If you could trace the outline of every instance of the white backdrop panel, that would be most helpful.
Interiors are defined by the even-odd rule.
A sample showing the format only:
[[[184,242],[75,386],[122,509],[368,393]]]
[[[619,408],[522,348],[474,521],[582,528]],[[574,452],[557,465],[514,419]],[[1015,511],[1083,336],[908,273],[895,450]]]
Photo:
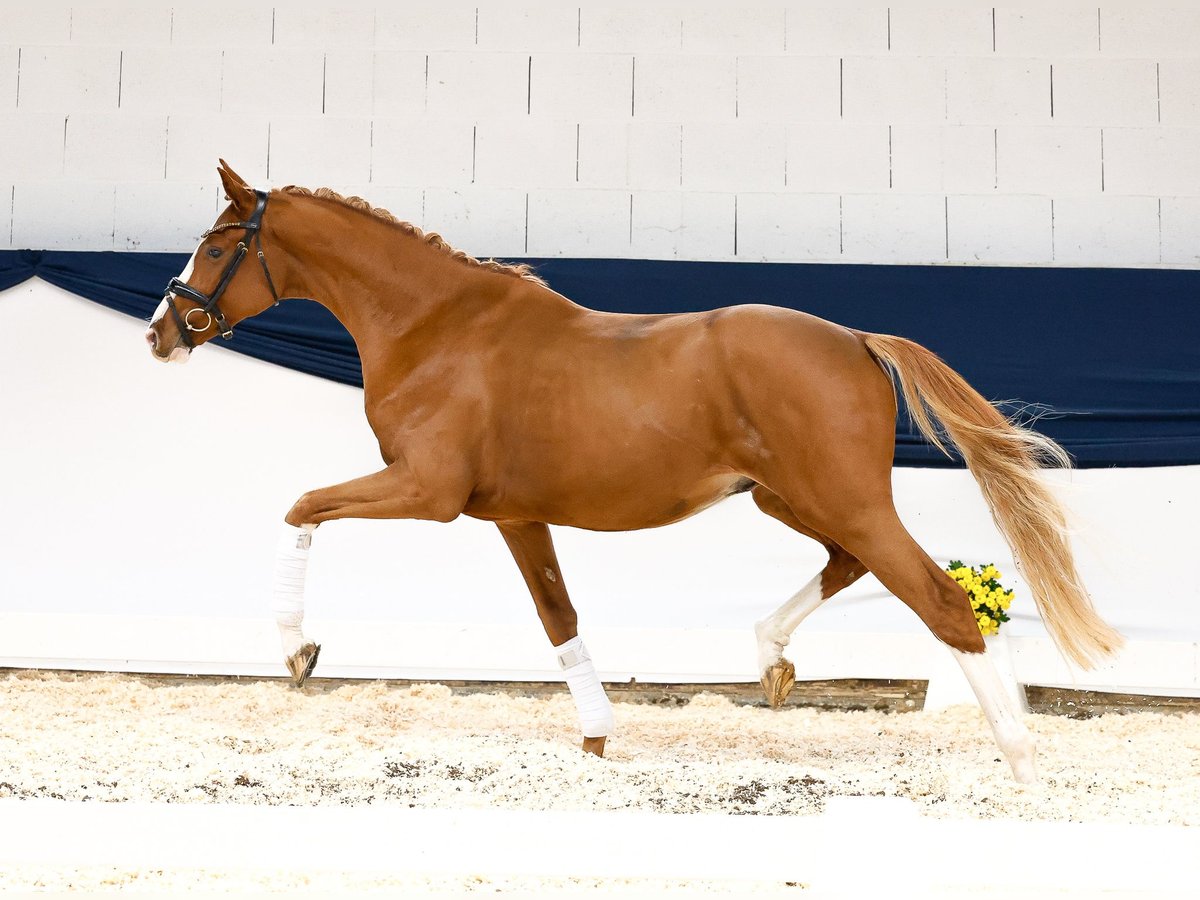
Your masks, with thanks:
[[[238,671],[279,665],[267,608],[276,530],[290,504],[305,490],[364,474],[382,466],[362,412],[361,391],[246,358],[217,346],[204,347],[186,367],[156,365],[143,347],[141,323],[35,280],[0,294],[0,620],[0,665],[44,660],[150,658],[161,668],[196,666]],[[761,513],[742,495],[683,523],[651,531],[611,534],[555,529],[559,556],[586,634],[599,634],[613,649],[612,671],[667,677],[754,677],[751,626],[821,568],[822,550]],[[363,673],[404,671],[407,651],[421,655],[420,669],[453,678],[482,669],[511,677],[553,674],[531,600],[493,525],[464,518],[448,525],[417,522],[334,522],[321,527],[314,541],[307,605],[314,623],[372,653],[356,661],[347,643],[323,659]],[[1200,586],[1175,564],[1194,552],[1200,467],[1055,472],[1076,519],[1081,565],[1101,612],[1144,650],[1165,641],[1179,646],[1149,681],[1194,685]],[[898,510],[920,543],[938,560],[995,561],[1014,582],[1013,564],[969,475],[962,471],[897,469],[894,478]],[[920,622],[870,576],[815,613],[802,627],[804,645],[840,674],[887,674],[887,660],[870,660],[872,647],[926,648]],[[1045,651],[1044,633],[1023,584],[1009,634]],[[139,647],[114,632],[150,617],[155,624]],[[857,642],[859,673],[841,671],[837,657]],[[214,628],[221,626],[207,647],[186,632]],[[480,634],[509,643],[482,651]]]

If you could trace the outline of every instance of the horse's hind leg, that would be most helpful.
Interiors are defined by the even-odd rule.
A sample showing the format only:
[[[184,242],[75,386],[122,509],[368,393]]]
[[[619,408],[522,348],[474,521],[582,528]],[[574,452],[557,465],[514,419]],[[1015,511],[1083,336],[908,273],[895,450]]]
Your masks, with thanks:
[[[538,522],[497,522],[498,526],[527,584],[548,637],[552,644],[580,716],[584,751],[603,756],[605,742],[613,727],[612,709],[586,648],[578,636],[577,617],[563,581],[547,524]]]
[[[801,523],[789,506],[777,495],[759,484],[752,490],[752,496],[761,510],[797,531],[821,543],[830,555],[825,568],[778,609],[754,625],[758,649],[758,672],[768,703],[773,709],[782,706],[795,683],[795,669],[793,663],[782,655],[795,630],[806,617],[834,594],[853,583],[867,571],[857,559],[838,544]]]
[[[1035,743],[986,654],[986,649],[968,599],[962,590],[916,543],[903,526],[890,503],[861,507],[852,524],[822,523],[849,551],[853,552],[890,591],[908,605],[941,641],[947,644],[963,669],[992,728],[996,741],[1012,768],[1016,780],[1025,783],[1036,782]]]

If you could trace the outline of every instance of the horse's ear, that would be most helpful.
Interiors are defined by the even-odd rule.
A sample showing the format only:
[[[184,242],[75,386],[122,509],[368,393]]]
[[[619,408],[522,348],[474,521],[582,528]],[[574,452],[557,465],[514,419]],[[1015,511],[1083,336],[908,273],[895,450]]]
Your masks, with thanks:
[[[233,204],[235,209],[248,211],[253,209],[255,202],[254,190],[221,159],[219,162],[218,173],[222,181],[226,196]]]

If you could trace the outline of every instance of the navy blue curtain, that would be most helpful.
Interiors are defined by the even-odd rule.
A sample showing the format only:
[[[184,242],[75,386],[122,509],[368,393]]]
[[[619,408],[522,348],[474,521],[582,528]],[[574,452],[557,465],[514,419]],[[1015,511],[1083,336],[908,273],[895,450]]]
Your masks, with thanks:
[[[933,349],[989,399],[1008,401],[1007,408],[1038,415],[1037,428],[1062,443],[1082,467],[1200,464],[1200,271],[1164,270],[725,263],[632,260],[530,259],[555,290],[592,309],[638,313],[695,311],[754,301],[799,309],[862,330],[902,335]],[[133,317],[148,318],[161,298],[162,287],[186,265],[187,254],[0,251],[0,290],[34,275]],[[289,301],[240,326],[230,348],[252,356],[347,384],[362,385],[355,343],[325,308],[308,301]],[[903,413],[898,421],[896,463],[902,465],[953,465],[911,430]]]

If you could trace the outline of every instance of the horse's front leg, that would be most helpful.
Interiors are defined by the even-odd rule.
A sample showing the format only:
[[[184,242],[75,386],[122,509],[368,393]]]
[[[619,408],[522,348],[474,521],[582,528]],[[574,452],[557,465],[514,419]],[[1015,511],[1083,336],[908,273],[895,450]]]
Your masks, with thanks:
[[[417,478],[407,463],[401,460],[374,474],[304,494],[286,515],[277,550],[272,606],[280,633],[286,665],[296,686],[302,686],[315,667],[321,646],[304,638],[302,629],[306,573],[313,532],[323,522],[343,518],[409,518],[451,521],[461,512],[469,492],[464,478],[451,476]]]
[[[547,525],[539,522],[498,522],[498,527],[520,569],[536,605],[536,609],[555,652],[578,710],[583,737],[583,750],[602,757],[606,739],[613,729],[612,708],[586,648],[578,636],[577,616],[566,590]]]

